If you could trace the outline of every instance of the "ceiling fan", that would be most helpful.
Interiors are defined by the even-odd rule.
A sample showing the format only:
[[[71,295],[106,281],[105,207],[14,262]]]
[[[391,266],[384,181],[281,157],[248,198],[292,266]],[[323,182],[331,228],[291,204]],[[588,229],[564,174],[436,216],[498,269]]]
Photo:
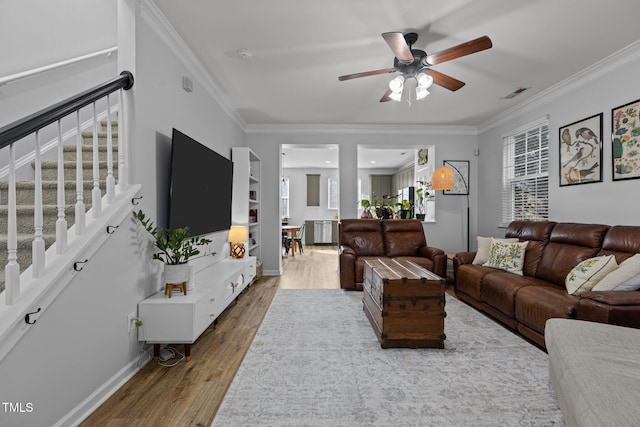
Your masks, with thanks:
[[[384,102],[393,100],[400,101],[402,94],[405,78],[415,78],[417,82],[416,91],[416,99],[422,99],[429,94],[427,89],[434,83],[451,91],[455,91],[463,87],[465,83],[452,77],[432,69],[431,66],[435,65],[474,53],[491,48],[492,43],[489,37],[485,36],[460,44],[433,54],[428,54],[422,50],[412,48],[418,38],[418,34],[413,32],[403,34],[399,32],[385,32],[382,36],[395,55],[393,67],[339,76],[339,81],[381,74],[400,72],[403,75],[395,77],[389,84],[389,88],[379,102]]]

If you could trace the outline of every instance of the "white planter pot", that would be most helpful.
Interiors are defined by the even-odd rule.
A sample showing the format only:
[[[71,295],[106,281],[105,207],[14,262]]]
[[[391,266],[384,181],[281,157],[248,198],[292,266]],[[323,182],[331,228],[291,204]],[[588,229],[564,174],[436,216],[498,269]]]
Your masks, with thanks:
[[[191,266],[186,263],[182,264],[173,265],[165,264],[164,267],[164,282],[167,284],[178,284],[189,281],[191,273]]]

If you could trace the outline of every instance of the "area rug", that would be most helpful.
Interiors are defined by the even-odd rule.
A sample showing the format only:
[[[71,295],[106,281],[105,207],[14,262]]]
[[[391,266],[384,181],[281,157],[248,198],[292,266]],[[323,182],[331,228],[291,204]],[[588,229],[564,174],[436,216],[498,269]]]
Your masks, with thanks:
[[[445,349],[382,349],[362,309],[362,293],[339,290],[281,290],[277,293],[213,421],[213,426],[539,426],[564,425],[549,380],[547,354],[448,294],[446,299]]]

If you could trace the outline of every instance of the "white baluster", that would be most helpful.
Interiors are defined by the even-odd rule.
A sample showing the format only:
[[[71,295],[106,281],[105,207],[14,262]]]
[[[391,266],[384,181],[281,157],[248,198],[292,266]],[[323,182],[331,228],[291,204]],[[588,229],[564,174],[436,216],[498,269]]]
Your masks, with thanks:
[[[128,124],[125,117],[124,96],[123,88],[118,91],[119,100],[118,117],[118,157],[119,155],[118,180],[120,192],[126,190],[128,182],[128,168],[127,164],[128,160],[127,152],[128,146],[127,132]]]
[[[41,277],[45,269],[45,243],[43,237],[43,212],[42,193],[41,148],[39,131],[35,132],[35,166],[34,211],[34,239],[32,243],[32,272],[34,278]]]
[[[8,262],[5,268],[5,305],[12,305],[17,302],[20,296],[20,267],[17,261],[17,231],[16,208],[16,191],[15,162],[15,149],[14,144],[10,144],[9,149],[9,169],[8,204],[7,255]]]
[[[66,252],[67,244],[67,229],[68,227],[65,215],[65,204],[66,206],[65,193],[64,166],[64,149],[62,133],[61,120],[58,120],[58,140],[57,163],[57,210],[56,233],[56,253],[59,254]]]
[[[94,101],[93,106],[93,179],[92,198],[93,218],[99,218],[101,215],[101,197],[102,197],[99,185],[100,173],[98,139],[98,123],[96,109],[96,104]]]
[[[113,173],[113,148],[112,135],[111,114],[110,95],[107,95],[106,99],[107,107],[107,167],[106,190],[106,198],[107,204],[112,204],[115,199],[115,179]]]
[[[77,195],[75,207],[75,225],[76,235],[80,235],[84,232],[85,226],[85,206],[83,200],[83,195],[84,191],[83,184],[83,171],[82,148],[82,138],[80,122],[80,112],[79,109],[76,113],[76,129],[77,133],[76,142],[76,191]]]

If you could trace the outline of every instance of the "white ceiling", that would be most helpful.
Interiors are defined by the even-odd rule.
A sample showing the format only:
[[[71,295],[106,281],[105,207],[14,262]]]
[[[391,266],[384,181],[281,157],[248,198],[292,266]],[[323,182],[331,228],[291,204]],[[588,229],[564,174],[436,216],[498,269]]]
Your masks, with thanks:
[[[222,92],[226,100],[249,127],[263,125],[417,125],[476,126],[586,68],[640,39],[640,0],[430,0],[326,0],[319,2],[292,0],[263,1],[255,0],[235,0],[231,2],[196,0],[177,2],[173,0],[153,0],[177,32],[191,48]],[[455,92],[434,86],[429,97],[421,101],[379,103],[393,75],[384,74],[339,82],[340,75],[392,67],[394,56],[380,34],[387,31],[418,32],[419,38],[414,47],[433,53],[485,35],[494,41],[491,49],[437,65],[432,68],[465,82],[466,86]],[[511,100],[503,98],[520,87],[530,88]],[[251,59],[240,59],[239,48],[251,52]]]

